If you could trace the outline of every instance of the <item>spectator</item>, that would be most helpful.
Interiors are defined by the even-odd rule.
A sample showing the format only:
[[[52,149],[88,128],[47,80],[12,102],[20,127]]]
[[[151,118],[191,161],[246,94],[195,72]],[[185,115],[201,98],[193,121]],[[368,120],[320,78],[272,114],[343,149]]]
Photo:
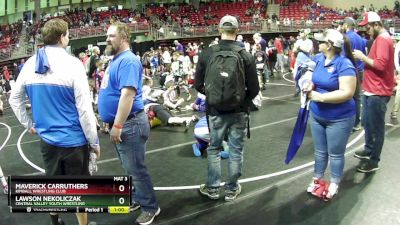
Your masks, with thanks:
[[[245,45],[243,41],[243,36],[242,35],[238,35],[236,38],[236,41],[240,43],[238,44],[243,48],[245,48]]]
[[[20,64],[18,66],[18,71],[20,72],[22,69],[25,63],[25,59],[21,59],[20,62]]]
[[[142,208],[142,212],[136,220],[140,225],[150,224],[161,211],[157,203],[155,194],[150,176],[144,163],[145,150],[150,130],[148,119],[145,112],[142,97],[142,67],[141,63],[138,59],[131,51],[129,46],[130,36],[130,32],[127,25],[119,22],[116,22],[108,28],[107,35],[107,43],[112,46],[111,51],[114,58],[107,69],[108,73],[104,76],[100,90],[98,106],[100,115],[103,121],[110,124],[111,129],[110,134],[111,141],[115,144],[115,148],[121,161],[123,167],[128,174],[132,176],[133,184],[135,190],[132,196],[133,210]]]
[[[354,124],[355,116],[355,104],[353,98],[356,85],[356,72],[348,40],[337,30],[329,29],[322,34],[318,33],[314,34],[314,38],[319,42],[319,51],[323,54],[318,54],[314,59],[316,66],[312,75],[312,81],[302,89],[308,93],[308,97],[311,101],[310,106],[311,116],[310,126],[314,144],[315,154],[314,176],[312,181],[307,189],[308,193],[318,196],[318,190],[323,183],[323,179],[328,162],[330,162],[331,181],[326,194],[323,196],[325,200],[329,200],[337,194],[339,185],[342,178],[345,160],[344,155],[347,142]],[[347,49],[346,56],[341,56],[344,40],[346,40]],[[330,77],[328,81],[326,77]]]
[[[183,55],[184,52],[184,48],[182,44],[178,42],[180,41],[176,40],[175,39],[174,43],[176,47],[176,51],[181,52]]]
[[[277,17],[276,13],[273,13],[272,17],[271,15],[272,22],[274,22],[274,23],[279,20],[278,15]]]
[[[171,60],[172,60],[170,52],[168,48],[169,47],[164,47],[164,50],[162,56],[162,60],[166,69],[168,70],[166,71],[170,71],[171,65]]]
[[[7,83],[8,81],[9,83],[11,76],[7,66],[3,66],[3,72],[2,70],[3,76],[3,77]]]
[[[99,139],[97,135],[96,120],[91,103],[88,84],[85,71],[81,63],[75,58],[69,55],[65,50],[68,45],[69,39],[68,24],[60,19],[52,19],[45,24],[42,30],[43,41],[45,46],[39,50],[37,54],[31,57],[23,68],[11,94],[9,102],[20,123],[32,134],[38,133],[41,139],[41,150],[47,176],[62,175],[78,176],[83,175],[89,175],[88,167],[89,155],[88,145],[97,155],[97,159],[100,155]],[[32,113],[33,121],[27,114],[25,106],[25,94],[32,104]],[[87,213],[76,213],[80,225],[87,225]],[[57,214],[51,213],[52,225],[61,225]]]
[[[269,78],[269,76],[268,71],[269,73],[268,64],[268,58],[265,52],[261,50],[261,45],[259,44],[255,44],[255,50],[256,52],[254,54],[256,69],[258,77],[258,79],[261,91],[262,90],[266,90],[266,83]]]
[[[246,93],[244,97],[244,102],[241,102],[240,106],[233,109],[224,107],[224,110],[218,109],[214,106],[208,103],[207,109],[209,116],[210,140],[210,144],[207,149],[208,161],[208,176],[207,183],[200,186],[200,193],[214,200],[219,199],[219,191],[221,172],[220,157],[220,152],[222,149],[222,142],[226,134],[228,134],[230,155],[229,161],[229,178],[225,185],[225,201],[234,201],[241,191],[241,187],[237,180],[241,175],[243,160],[243,149],[245,132],[248,122],[248,108],[253,98],[258,94],[259,89],[254,60],[252,56],[241,48],[235,40],[239,26],[237,19],[232,16],[226,15],[220,20],[219,27],[219,31],[221,34],[221,41],[215,46],[204,50],[200,56],[195,75],[195,89],[201,93],[205,94],[206,87],[209,88],[208,81],[205,73],[210,70],[215,73],[219,73],[211,68],[208,71],[209,62],[213,60],[211,57],[213,53],[219,50],[235,52],[243,59],[246,83],[241,85],[246,85]],[[229,69],[221,65],[221,70],[219,79],[225,79],[222,75],[231,73]],[[206,97],[210,103],[210,91],[207,91]],[[233,102],[229,101],[224,104],[230,104]],[[218,129],[215,128],[218,122]],[[241,71],[231,71],[238,73]],[[207,75],[208,78],[213,76]]]
[[[268,43],[268,47],[267,47],[266,51],[268,58],[268,67],[270,71],[270,76],[274,77],[274,67],[277,61],[277,51],[275,46],[274,45],[274,40],[272,39],[270,39]]]
[[[18,77],[19,73],[19,71],[17,63],[13,63],[13,70],[12,68],[13,79],[16,81]]]
[[[98,46],[94,46],[92,49],[92,54],[89,59],[89,71],[88,76],[91,78],[93,78],[95,70],[96,70],[98,60],[100,59],[100,50]]]
[[[379,163],[385,136],[385,115],[388,103],[393,92],[394,84],[394,55],[393,42],[390,35],[384,27],[378,14],[374,12],[367,12],[362,22],[359,23],[359,26],[365,26],[370,36],[375,39],[367,56],[362,52],[355,49],[353,53],[355,58],[360,60],[365,63],[363,84],[364,96],[362,96],[362,121],[365,131],[365,145],[364,150],[357,151],[354,156],[361,159],[366,159],[356,168],[360,172],[367,173],[375,171],[379,169],[378,163]]]
[[[396,0],[395,3],[393,10],[395,15],[395,16],[400,17],[400,4],[398,0]]]
[[[281,74],[282,76],[285,71],[284,58],[284,50],[282,40],[283,42],[282,37],[276,37],[274,43],[275,49],[276,47],[277,55],[277,63],[275,64],[275,68],[276,70],[281,72]]]
[[[267,45],[267,43],[263,37],[262,37],[260,33],[256,33],[253,35],[253,39],[255,43],[256,44],[260,44],[261,50],[261,51],[265,52]]]
[[[341,32],[346,34],[346,35],[350,40],[352,50],[359,50],[363,52],[365,55],[365,52],[367,40],[363,38],[354,31],[355,25],[355,21],[354,19],[350,17],[346,17],[343,21],[343,25],[340,26],[340,30]],[[353,131],[357,131],[361,129],[360,125],[361,111],[360,87],[362,81],[364,70],[364,63],[360,60],[356,60],[357,76],[357,83],[356,90],[354,95],[354,99],[356,104],[356,116],[355,123],[353,129]]]
[[[309,30],[310,29],[301,29],[299,33],[299,39],[295,42],[293,50],[296,55],[296,61],[294,67],[293,73],[293,77],[295,77],[297,73],[298,67],[302,65],[311,59],[311,55],[310,55],[313,49],[313,45],[312,41],[308,38]],[[296,89],[295,96],[297,96],[300,92],[299,88],[298,90],[298,86],[296,83]]]

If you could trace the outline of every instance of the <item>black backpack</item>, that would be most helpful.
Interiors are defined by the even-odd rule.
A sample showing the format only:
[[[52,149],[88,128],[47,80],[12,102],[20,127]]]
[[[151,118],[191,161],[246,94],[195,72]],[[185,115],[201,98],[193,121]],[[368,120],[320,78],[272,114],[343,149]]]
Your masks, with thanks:
[[[244,102],[246,92],[244,63],[240,53],[244,49],[239,46],[235,46],[230,50],[221,49],[219,45],[212,46],[213,53],[206,67],[205,80],[205,89],[207,105],[218,111],[225,111],[238,110],[240,106],[242,106]]]

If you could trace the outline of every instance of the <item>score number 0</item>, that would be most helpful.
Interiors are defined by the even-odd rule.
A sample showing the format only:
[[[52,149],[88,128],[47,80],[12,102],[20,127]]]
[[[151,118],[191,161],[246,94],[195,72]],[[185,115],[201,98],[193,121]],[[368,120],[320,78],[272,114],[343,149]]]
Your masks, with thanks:
[[[118,201],[119,203],[119,204],[123,205],[125,202],[125,198],[124,197],[120,197]],[[120,192],[124,192],[125,190],[125,186],[123,185],[119,185],[118,189]]]

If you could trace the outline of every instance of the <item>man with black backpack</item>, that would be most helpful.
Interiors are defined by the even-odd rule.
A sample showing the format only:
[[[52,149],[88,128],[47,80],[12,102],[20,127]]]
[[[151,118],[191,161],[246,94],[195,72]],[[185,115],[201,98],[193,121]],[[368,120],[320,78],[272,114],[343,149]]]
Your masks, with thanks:
[[[220,151],[223,150],[222,143],[225,137],[228,136],[228,143],[230,151],[229,162],[229,177],[225,185],[225,201],[233,201],[241,193],[241,187],[237,180],[241,175],[243,160],[243,153],[244,137],[246,133],[246,127],[249,133],[249,106],[252,100],[259,92],[259,87],[254,58],[245,49],[240,47],[240,43],[235,40],[238,30],[239,25],[237,19],[232,16],[226,15],[221,20],[219,24],[219,31],[221,35],[221,39],[218,44],[204,50],[200,56],[196,70],[195,79],[195,89],[206,96],[207,106],[207,116],[210,133],[210,143],[207,149],[208,159],[208,176],[207,183],[200,186],[200,193],[214,200],[219,199],[219,190],[221,179]]]

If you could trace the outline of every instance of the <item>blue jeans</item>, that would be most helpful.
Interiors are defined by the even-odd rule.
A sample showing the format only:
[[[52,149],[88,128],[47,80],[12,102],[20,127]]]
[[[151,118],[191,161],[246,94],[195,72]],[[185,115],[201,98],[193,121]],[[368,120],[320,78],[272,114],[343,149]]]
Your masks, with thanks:
[[[142,112],[136,116],[128,120],[124,123],[121,136],[122,142],[115,145],[117,153],[123,167],[128,175],[132,176],[132,180],[134,189],[132,195],[133,197],[132,202],[138,202],[143,210],[147,212],[155,212],[158,208],[152,182],[144,162],[145,158],[146,143],[150,133],[150,128],[146,113]]]
[[[223,149],[222,143],[226,134],[228,135],[228,143],[230,152],[228,165],[229,177],[225,185],[225,190],[236,190],[238,187],[238,179],[242,174],[244,139],[247,127],[248,115],[244,111],[239,113],[235,113],[215,116],[209,116],[210,138],[210,144],[207,149],[208,159],[208,178],[206,186],[210,189],[218,190],[221,180],[221,158],[220,153]]]
[[[315,151],[315,156],[314,177],[319,178],[323,178],[329,160],[330,161],[331,181],[333,183],[340,183],[341,178],[342,178],[345,160],[344,156],[346,145],[354,124],[355,116],[352,116],[347,118],[335,120],[328,120],[317,116],[311,113],[310,125]]]
[[[266,65],[263,71],[263,75],[266,82],[267,81],[270,79],[270,68],[269,70],[268,65]]]
[[[387,104],[390,100],[390,96],[368,96],[362,95],[362,123],[364,127],[365,133],[365,151],[371,154],[370,161],[376,164],[380,161],[380,157],[384,141],[385,133],[385,116],[387,109]]]

